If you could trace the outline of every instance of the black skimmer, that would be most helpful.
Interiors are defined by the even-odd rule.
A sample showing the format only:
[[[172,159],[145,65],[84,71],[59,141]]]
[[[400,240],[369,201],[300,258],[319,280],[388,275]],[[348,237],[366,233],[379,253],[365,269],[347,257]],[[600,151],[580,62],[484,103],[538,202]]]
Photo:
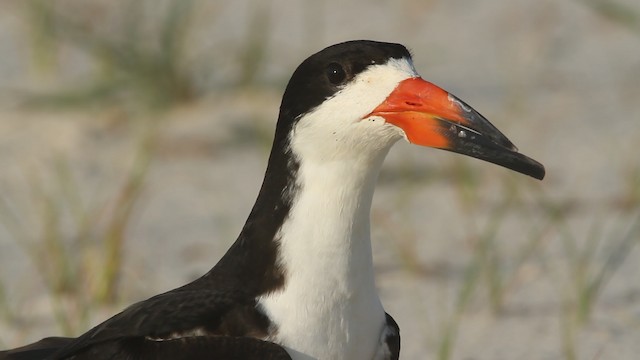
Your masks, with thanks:
[[[398,140],[403,138],[414,144],[444,149],[482,159],[539,179],[544,178],[544,168],[541,164],[517,152],[515,146],[484,117],[453,95],[420,78],[413,66],[410,54],[403,45],[370,41],[351,41],[331,46],[309,57],[296,69],[285,90],[265,178],[255,204],[237,240],[215,266],[202,277],[186,285],[135,304],[76,338],[47,338],[33,344],[0,353],[0,359],[375,359],[399,359],[400,339],[398,324],[384,310],[375,287],[370,238],[370,208],[378,171],[389,149]]]

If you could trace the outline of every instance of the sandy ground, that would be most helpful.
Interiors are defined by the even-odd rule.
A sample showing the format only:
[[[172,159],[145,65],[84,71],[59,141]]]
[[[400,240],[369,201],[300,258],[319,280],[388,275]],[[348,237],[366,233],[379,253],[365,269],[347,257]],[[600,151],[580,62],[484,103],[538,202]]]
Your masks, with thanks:
[[[401,42],[411,48],[418,71],[427,79],[451,91],[485,115],[526,154],[544,163],[548,174],[542,183],[497,167],[444,152],[398,144],[390,154],[382,172],[373,207],[373,240],[378,283],[385,308],[401,325],[403,359],[435,359],[450,320],[460,316],[451,359],[571,359],[567,345],[567,325],[574,331],[568,335],[577,359],[636,359],[640,350],[640,248],[632,245],[598,297],[589,322],[574,328],[572,290],[576,285],[571,259],[586,248],[594,234],[600,240],[594,251],[591,274],[601,267],[640,211],[634,195],[633,174],[639,174],[640,108],[640,17],[625,24],[602,15],[582,1],[493,0],[480,2],[448,1],[327,1],[317,6],[282,0],[271,2],[269,45],[262,69],[267,80],[283,82],[302,59],[323,46],[348,39],[363,38]],[[161,123],[158,146],[127,237],[121,301],[112,307],[94,309],[88,323],[96,324],[127,304],[183,284],[208,270],[232,243],[252,205],[265,169],[270,132],[275,123],[282,86],[263,90],[214,91],[211,95],[156,116]],[[42,222],[30,196],[30,182],[35,176],[51,187],[52,161],[65,157],[73,171],[81,197],[89,203],[107,202],[130,167],[138,136],[134,125],[121,123],[118,109],[94,108],[82,110],[24,110],[4,100],[0,113],[0,193],[29,231],[36,231]],[[0,225],[0,279],[7,300],[0,318],[0,347],[10,347],[62,332],[51,312],[51,300],[26,250]],[[519,201],[502,217],[493,243],[499,257],[499,273],[510,280],[499,312],[491,310],[487,280],[480,280],[463,312],[456,309],[465,277],[477,259],[479,238],[510,191],[517,191]],[[210,4],[200,17],[212,16],[211,24],[193,37],[193,42],[209,48],[221,48],[221,79],[237,70],[226,57],[245,36],[249,1],[237,1],[232,5]],[[18,10],[1,2],[6,11],[0,14],[0,77],[4,79],[3,91],[23,85],[34,89],[39,83],[28,70],[27,54],[19,45],[23,35]],[[452,173],[460,167],[472,168],[476,185],[469,201]],[[539,229],[539,245],[522,264],[515,260]],[[548,225],[552,217],[542,199],[564,210],[562,223]],[[640,16],[639,2],[630,0],[623,3]],[[576,249],[567,249],[567,236],[575,242]]]

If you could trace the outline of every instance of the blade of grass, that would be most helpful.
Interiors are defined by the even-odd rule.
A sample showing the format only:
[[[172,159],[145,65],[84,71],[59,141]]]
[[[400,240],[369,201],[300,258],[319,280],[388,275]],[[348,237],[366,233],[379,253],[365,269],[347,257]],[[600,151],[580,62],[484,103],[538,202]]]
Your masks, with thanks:
[[[153,149],[155,142],[155,128],[148,131],[145,138],[140,144],[136,153],[133,166],[124,184],[120,189],[115,201],[114,211],[103,239],[106,254],[104,268],[100,278],[95,296],[98,301],[105,303],[114,302],[117,298],[118,283],[122,267],[124,246],[128,227],[132,218],[133,210],[142,193],[145,179],[152,159]]]
[[[585,281],[584,287],[581,291],[579,311],[579,319],[582,323],[587,322],[589,318],[595,303],[604,291],[607,284],[629,256],[633,249],[640,241],[640,215],[638,215],[629,228],[625,235],[613,245],[612,249],[608,254],[604,264],[598,270],[595,274]]]

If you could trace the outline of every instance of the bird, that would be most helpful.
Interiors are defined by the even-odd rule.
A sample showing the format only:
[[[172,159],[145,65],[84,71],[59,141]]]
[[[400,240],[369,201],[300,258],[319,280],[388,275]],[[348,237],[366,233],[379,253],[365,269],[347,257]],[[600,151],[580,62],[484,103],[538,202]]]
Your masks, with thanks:
[[[410,51],[401,44],[364,40],[352,40],[330,46],[308,57],[294,71],[284,91],[265,175],[255,203],[235,242],[208,272],[190,283],[134,304],[76,338],[50,337],[29,345],[0,352],[0,360],[59,359],[296,359],[319,359],[390,360],[400,358],[400,332],[398,324],[384,309],[375,285],[370,234],[370,212],[376,181],[384,159],[393,144],[402,139],[412,144],[446,150],[484,160],[540,180],[545,176],[545,166],[519,152],[512,142],[478,112],[457,97],[420,77],[414,66]]]

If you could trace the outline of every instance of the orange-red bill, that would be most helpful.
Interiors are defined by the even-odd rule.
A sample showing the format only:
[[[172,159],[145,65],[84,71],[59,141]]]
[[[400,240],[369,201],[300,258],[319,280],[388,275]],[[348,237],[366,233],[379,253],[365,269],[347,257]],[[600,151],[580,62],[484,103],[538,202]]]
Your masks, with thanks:
[[[494,163],[539,179],[543,179],[545,172],[544,167],[536,161],[517,152],[517,148],[496,128],[484,117],[468,105],[439,87],[420,78],[411,78],[400,82],[393,92],[368,116],[381,116],[389,123],[401,128],[410,142],[419,145],[443,149],[463,154]]]

